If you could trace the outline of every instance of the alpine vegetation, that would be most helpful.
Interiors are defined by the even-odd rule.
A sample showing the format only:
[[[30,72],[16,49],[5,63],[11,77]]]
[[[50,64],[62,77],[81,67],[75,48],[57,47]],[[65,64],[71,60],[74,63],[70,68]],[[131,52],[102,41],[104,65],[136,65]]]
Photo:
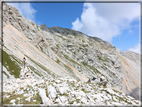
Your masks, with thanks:
[[[96,37],[91,37],[80,32],[71,29],[63,28],[56,26],[50,28],[45,25],[38,25],[33,22],[28,20],[22,16],[16,8],[11,6],[4,3],[3,6],[3,54],[3,60],[2,64],[3,70],[3,105],[23,105],[27,104],[46,105],[100,105],[126,105],[124,106],[133,105],[138,106],[141,104],[140,99],[140,78],[140,55],[136,53],[130,51],[122,52],[114,46],[113,46],[108,42]]]

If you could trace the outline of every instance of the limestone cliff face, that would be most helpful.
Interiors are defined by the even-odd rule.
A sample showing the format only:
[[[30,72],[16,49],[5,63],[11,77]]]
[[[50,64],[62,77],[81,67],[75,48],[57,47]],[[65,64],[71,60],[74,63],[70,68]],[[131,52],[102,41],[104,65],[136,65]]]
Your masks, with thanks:
[[[3,4],[3,44],[4,42],[3,50],[5,53],[3,59],[6,62],[2,65],[6,68],[4,75],[4,79],[11,78],[12,74],[16,78],[17,78],[16,74],[21,71],[19,69],[22,65],[22,58],[24,57],[28,58],[26,62],[29,66],[33,73],[34,78],[41,79],[51,78],[62,77],[70,76],[80,81],[80,80],[85,82],[89,81],[96,84],[102,84],[105,82],[107,83],[107,87],[110,87],[123,92],[130,95],[132,91],[136,89],[137,96],[131,95],[138,99],[139,95],[140,85],[140,57],[138,54],[131,52],[121,52],[109,43],[99,38],[95,37],[91,37],[84,34],[78,31],[73,30],[65,28],[57,27],[57,26],[50,28],[45,25],[38,25],[33,22],[28,20],[21,15],[16,8],[14,8],[6,4]],[[13,68],[7,63],[10,61],[14,63],[15,68]],[[15,72],[11,72],[12,69]],[[17,70],[14,69],[17,68]]]

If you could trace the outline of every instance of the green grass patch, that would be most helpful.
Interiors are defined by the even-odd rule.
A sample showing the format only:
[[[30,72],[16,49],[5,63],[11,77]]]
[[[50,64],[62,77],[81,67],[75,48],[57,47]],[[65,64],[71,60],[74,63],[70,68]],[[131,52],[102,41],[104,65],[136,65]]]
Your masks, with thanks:
[[[41,77],[41,75],[34,67],[30,66],[29,65],[30,68],[33,72]]]
[[[91,69],[96,73],[102,74],[99,72],[101,71],[99,71],[95,68],[94,67],[89,65],[85,62],[83,62],[81,63],[85,66],[87,66]]]
[[[16,58],[14,58],[14,56],[7,54],[5,51],[3,51],[3,65],[7,69],[11,75],[14,75],[15,78],[19,78],[19,75],[20,75],[20,70],[21,70],[20,66],[17,63],[20,63],[21,64],[21,62],[16,59]],[[13,60],[11,58],[13,58]],[[16,63],[16,62],[18,62]]]
[[[57,45],[56,43],[56,47],[59,48],[60,48],[58,43]]]
[[[99,60],[105,62],[109,62],[106,58],[104,59],[100,57],[98,57]]]
[[[103,66],[100,67],[105,70],[107,69]]]
[[[80,79],[76,76],[75,76],[74,72],[71,68],[64,64],[63,64],[65,68],[70,74],[71,75],[78,81],[80,81]]]
[[[105,66],[109,67],[111,66],[105,63],[103,63]]]
[[[88,47],[88,44],[86,45],[83,44],[82,47]]]
[[[76,99],[76,102],[79,103],[80,99]]]
[[[73,82],[71,82],[71,84],[74,88],[75,87],[75,83]]]
[[[69,58],[69,56],[65,55],[64,56],[65,58],[75,64],[79,65],[80,67],[80,64],[79,64],[75,61],[74,60]]]
[[[39,94],[38,91],[34,97],[32,97],[32,100],[36,100],[36,102],[31,101],[33,102],[30,104],[43,104]]]
[[[65,55],[64,56],[65,58],[76,65],[80,66],[81,65],[74,60],[69,58],[69,56]]]
[[[57,62],[59,65],[61,61],[57,58],[57,61],[54,62]]]
[[[3,98],[3,102],[4,106],[6,104],[13,104],[9,102],[14,99],[15,99],[15,104],[42,104],[42,101],[38,92],[30,99],[30,102],[25,100],[25,99],[29,97],[24,96],[22,96],[28,92],[27,90],[25,93],[21,94],[13,94],[16,92],[14,91],[11,93],[4,92],[3,95],[10,95],[10,97],[8,98]],[[20,100],[19,100],[16,98],[20,98]],[[35,102],[33,101],[36,100]]]
[[[63,40],[67,40],[61,36],[57,35],[57,36]]]
[[[68,94],[67,93],[61,94],[60,93],[57,95],[64,96],[68,96]]]
[[[85,42],[85,40],[82,40],[82,42]]]
[[[40,48],[41,52],[43,52],[43,48],[41,46]]]
[[[73,104],[75,102],[73,101],[69,101],[69,104]]]
[[[16,101],[15,101],[15,104],[18,99],[17,99],[19,97],[21,100],[24,100],[29,97],[24,97],[23,94],[17,94],[17,95],[16,94],[11,94],[9,98],[3,98],[3,104],[12,104],[12,103],[10,103],[11,100],[15,99]],[[17,103],[18,103],[18,102]]]

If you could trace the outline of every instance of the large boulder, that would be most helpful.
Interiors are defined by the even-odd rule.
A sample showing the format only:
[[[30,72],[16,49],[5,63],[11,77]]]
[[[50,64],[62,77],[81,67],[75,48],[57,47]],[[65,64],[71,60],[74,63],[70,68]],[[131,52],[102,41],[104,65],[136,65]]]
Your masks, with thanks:
[[[47,86],[48,94],[50,95],[48,95],[50,99],[54,100],[56,98],[57,94],[56,90],[55,89],[52,85],[48,85],[50,86]]]
[[[46,95],[45,89],[39,88],[39,94],[42,100],[43,104],[47,105],[51,104],[51,101],[50,100]]]

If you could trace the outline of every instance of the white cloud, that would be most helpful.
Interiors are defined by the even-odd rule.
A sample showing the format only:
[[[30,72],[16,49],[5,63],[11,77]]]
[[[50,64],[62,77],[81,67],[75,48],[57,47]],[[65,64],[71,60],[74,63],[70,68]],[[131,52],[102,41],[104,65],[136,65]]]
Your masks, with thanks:
[[[121,34],[123,30],[130,27],[130,23],[135,20],[138,20],[140,15],[140,5],[137,3],[85,3],[84,2],[83,11],[81,15],[81,19],[77,18],[73,23],[72,21],[72,29],[81,31],[82,32],[86,34],[91,36],[95,36],[101,38],[106,41],[111,42],[113,37],[115,37],[120,34]]]
[[[75,20],[76,21],[72,23],[73,27],[72,29],[78,29],[82,28],[83,24],[80,22],[78,18]]]
[[[26,18],[29,20],[33,21],[34,23],[35,21],[35,15],[36,11],[32,6],[30,3],[8,3],[6,4],[13,6],[11,7],[16,7],[20,13],[21,14]]]
[[[140,44],[139,43],[133,47],[128,49],[128,51],[132,51],[140,54]]]

